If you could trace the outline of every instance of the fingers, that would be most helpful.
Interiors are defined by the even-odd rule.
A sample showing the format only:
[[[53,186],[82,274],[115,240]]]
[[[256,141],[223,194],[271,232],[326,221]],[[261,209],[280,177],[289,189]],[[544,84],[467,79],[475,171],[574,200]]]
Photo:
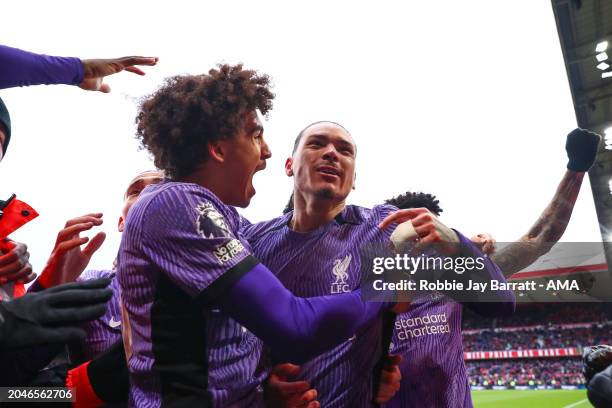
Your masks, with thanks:
[[[386,368],[384,369],[391,369],[395,366],[397,366],[401,363],[402,359],[402,355],[388,355],[386,358],[384,367]]]
[[[412,209],[399,210],[392,213],[385,217],[378,226],[381,229],[385,229],[390,225],[394,223],[399,223],[416,218],[418,215],[429,212],[426,208],[414,208]]]
[[[387,385],[392,386],[390,387],[399,389],[399,384],[401,380],[401,373],[398,366],[396,365],[389,369],[384,369],[381,373],[381,383]]]
[[[99,89],[97,90],[103,93],[110,93],[111,91],[111,89],[109,85],[105,83],[101,83]]]
[[[43,324],[53,325],[63,323],[75,323],[87,321],[101,316],[106,312],[107,308],[106,303],[83,306],[76,306],[68,308],[50,308],[43,313],[44,319]]]
[[[112,295],[112,290],[105,288],[98,288],[96,289],[73,289],[52,294],[48,296],[46,300],[48,305],[52,305],[58,307],[69,305],[69,306],[84,305],[95,305],[95,304],[108,301]]]
[[[0,286],[9,282],[19,281],[23,282],[24,280],[28,281],[23,283],[29,282],[34,279],[26,280],[31,275],[37,276],[32,272],[32,267],[28,262],[25,266],[20,269],[15,273],[0,277]]]
[[[59,285],[52,288],[46,290],[45,293],[54,293],[66,291],[74,289],[91,289],[106,288],[110,283],[112,281],[108,278],[99,278],[85,281],[75,282]]]
[[[144,76],[145,74],[145,72],[138,68],[133,66],[129,66],[125,68],[125,71],[131,72],[139,75]]]
[[[13,246],[8,252],[0,257],[0,267],[7,266],[12,264],[18,261],[23,258],[29,258],[29,254],[27,252],[27,245],[20,243],[16,243],[12,242]]]
[[[317,397],[317,392],[315,389],[311,389],[306,392],[302,394],[299,400],[302,406],[303,405],[308,403],[315,402],[315,401]]]
[[[87,259],[90,259],[95,252],[100,248],[105,240],[106,236],[105,232],[100,232],[94,236],[86,247],[82,250],[83,255],[87,257]]]
[[[26,275],[32,272],[32,269],[29,260],[30,255],[27,251],[23,254],[18,256],[15,252],[10,259],[14,259],[14,261],[1,267],[0,268],[0,284],[5,284],[5,283],[23,278],[26,271],[30,271]]]
[[[307,392],[310,388],[310,384],[306,381],[285,381],[277,380],[274,385],[276,392],[280,395],[284,397],[290,396],[294,394],[299,394]]]
[[[19,243],[11,240],[7,238],[0,240],[0,250],[5,253],[9,252],[11,250],[16,247]]]
[[[154,66],[159,61],[158,57],[152,57],[132,56],[127,57],[118,58],[118,62],[127,70],[127,68],[136,65]]]
[[[75,224],[61,230],[58,234],[57,241],[55,242],[59,243],[66,240],[71,238],[80,233],[88,230],[93,227],[94,223],[90,222],[85,222],[83,223]]]
[[[86,337],[86,333],[83,329],[75,327],[54,327],[52,328],[42,328],[36,337],[36,344],[51,343],[63,343],[82,340]]]
[[[103,222],[102,218],[104,213],[91,213],[86,215],[75,218],[67,221],[65,225],[65,228],[69,227],[73,225],[85,223],[90,222],[94,225],[101,225]]]
[[[494,253],[495,253],[496,248],[495,247],[495,242],[487,241],[486,241],[483,246],[482,248],[482,252],[487,255],[491,255]]]
[[[416,231],[418,236],[420,239],[425,237],[430,234],[434,229],[435,231],[435,226],[432,224],[422,224],[420,225],[415,227],[415,231]]]
[[[434,221],[437,217],[433,214],[429,212],[424,212],[415,217],[412,221],[412,223],[415,228],[422,225],[433,224]]]
[[[25,284],[29,283],[35,280],[37,276],[38,275],[34,272],[31,272],[30,274],[24,277],[19,280],[20,283]]]
[[[381,381],[376,397],[376,403],[384,403],[391,399],[400,388],[401,377],[401,373],[397,365],[393,365],[393,369],[389,370],[386,369],[382,371],[381,376]]]
[[[53,252],[52,257],[57,257],[70,250],[81,246],[89,241],[89,237],[77,237],[70,240],[63,242],[56,246],[54,253]]]
[[[283,364],[279,364],[275,366],[272,370],[272,373],[285,378],[295,376],[300,373],[300,366],[289,363],[285,363]]]
[[[423,251],[429,246],[438,243],[440,243],[440,237],[433,230],[433,232],[423,236],[415,245],[415,249],[418,251]],[[436,248],[437,249],[441,249],[439,244]]]
[[[309,406],[315,406],[315,407],[320,405],[316,399],[318,395],[317,391],[314,389],[310,389],[307,391],[302,393],[298,393],[286,395],[279,395],[279,399],[281,403],[279,406],[290,408],[301,408]]]

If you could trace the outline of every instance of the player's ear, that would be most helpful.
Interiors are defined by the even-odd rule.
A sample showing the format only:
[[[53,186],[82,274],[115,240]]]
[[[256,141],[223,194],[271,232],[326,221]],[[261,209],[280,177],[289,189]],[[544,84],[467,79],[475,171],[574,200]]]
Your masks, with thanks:
[[[125,222],[122,215],[121,217],[120,215],[118,223],[118,230],[119,232],[123,232],[125,226]]]
[[[225,161],[225,155],[226,151],[223,139],[218,141],[208,143],[208,152],[211,158],[216,161],[222,163]]]
[[[286,159],[285,166],[285,171],[287,176],[291,177],[294,175],[292,169],[293,161],[292,157],[290,157]]]
[[[353,182],[352,189],[355,190],[356,190],[356,173],[355,171],[353,178]]]

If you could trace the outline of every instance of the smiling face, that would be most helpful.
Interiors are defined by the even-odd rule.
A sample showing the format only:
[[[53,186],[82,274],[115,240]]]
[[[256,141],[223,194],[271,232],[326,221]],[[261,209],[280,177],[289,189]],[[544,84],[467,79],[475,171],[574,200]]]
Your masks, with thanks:
[[[348,196],[354,184],[355,176],[355,167],[356,147],[353,139],[346,129],[339,125],[331,122],[320,122],[312,125],[304,130],[292,158],[288,159],[286,163],[286,173],[295,178],[295,185],[298,192],[303,195],[313,195],[320,198],[342,201]]]
[[[255,193],[255,189],[253,185],[253,177],[256,172],[262,170],[266,167],[266,160],[271,157],[271,152],[263,137],[263,126],[255,111],[246,114],[243,127],[239,134],[230,139],[217,142],[222,148],[224,153],[223,162],[223,171],[226,189],[223,195],[225,204],[241,207],[247,207]]]
[[[118,226],[118,231],[123,232],[128,212],[146,186],[159,183],[164,180],[164,174],[160,171],[146,171],[136,176],[129,184],[124,197],[124,203],[121,217],[120,215]]]

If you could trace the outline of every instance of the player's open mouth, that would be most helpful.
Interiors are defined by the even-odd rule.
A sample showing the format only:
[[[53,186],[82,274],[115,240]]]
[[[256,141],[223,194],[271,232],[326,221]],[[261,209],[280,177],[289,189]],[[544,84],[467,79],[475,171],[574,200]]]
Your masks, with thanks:
[[[318,172],[326,175],[340,177],[343,173],[338,169],[332,166],[319,166],[316,170]]]

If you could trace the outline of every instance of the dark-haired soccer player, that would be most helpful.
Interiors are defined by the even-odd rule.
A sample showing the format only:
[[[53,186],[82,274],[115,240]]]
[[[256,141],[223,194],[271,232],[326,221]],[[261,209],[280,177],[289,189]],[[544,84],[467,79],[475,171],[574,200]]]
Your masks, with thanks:
[[[353,138],[345,128],[334,122],[316,122],[301,131],[295,141],[293,154],[286,162],[286,174],[294,179],[293,210],[273,220],[244,227],[245,234],[257,256],[273,270],[281,281],[294,293],[301,296],[337,295],[354,289],[360,285],[360,248],[369,243],[388,243],[393,228],[380,229],[378,225],[398,209],[389,205],[379,205],[371,209],[352,205],[346,205],[345,201],[353,187],[357,149]],[[307,380],[316,391],[322,407],[370,407],[374,398],[372,378],[373,367],[381,354],[381,320],[377,319],[358,333],[335,348],[304,364],[297,380]],[[433,219],[431,213],[421,208],[413,222],[423,241],[440,242],[461,242],[475,256],[483,256],[475,246],[460,234]],[[486,260],[486,272],[503,281],[503,275],[493,263]],[[513,309],[514,301],[512,293],[503,293],[509,309]],[[391,389],[378,396],[379,403],[388,399],[396,389]]]
[[[409,406],[432,407],[471,407],[472,403],[467,372],[464,363],[461,333],[461,322],[462,304],[440,295],[426,299],[420,299],[412,303],[410,310],[397,316],[394,329],[390,354],[402,355],[401,369],[402,377],[400,390],[385,407],[399,408]],[[600,136],[586,130],[576,129],[567,136],[566,148],[569,159],[568,168],[551,202],[531,229],[520,239],[491,255],[491,259],[498,265],[505,276],[509,277],[528,266],[550,250],[561,237],[569,221],[584,175],[595,161]],[[434,197],[428,194],[407,193],[386,201],[403,208],[411,208],[415,206],[436,207],[438,214],[442,211]],[[489,315],[498,311],[487,304],[468,303],[467,307],[482,315]],[[480,240],[485,249],[492,248],[490,238],[479,235],[471,239]]]
[[[259,359],[258,342],[251,332],[268,344],[280,358],[300,363],[336,345],[376,319],[387,304],[362,302],[359,291],[338,296],[305,299],[296,297],[283,287],[275,276],[253,256],[249,245],[239,230],[240,218],[233,206],[246,207],[255,193],[252,181],[254,173],[263,169],[271,153],[263,137],[263,127],[255,111],[265,114],[271,109],[273,96],[268,77],[238,66],[223,65],[205,75],[174,77],[142,104],[138,118],[138,134],[144,147],[153,155],[156,164],[170,179],[145,189],[128,214],[118,257],[117,274],[121,289],[123,335],[130,376],[130,403],[136,406],[256,406],[262,403],[259,387],[266,373],[256,370]]]

